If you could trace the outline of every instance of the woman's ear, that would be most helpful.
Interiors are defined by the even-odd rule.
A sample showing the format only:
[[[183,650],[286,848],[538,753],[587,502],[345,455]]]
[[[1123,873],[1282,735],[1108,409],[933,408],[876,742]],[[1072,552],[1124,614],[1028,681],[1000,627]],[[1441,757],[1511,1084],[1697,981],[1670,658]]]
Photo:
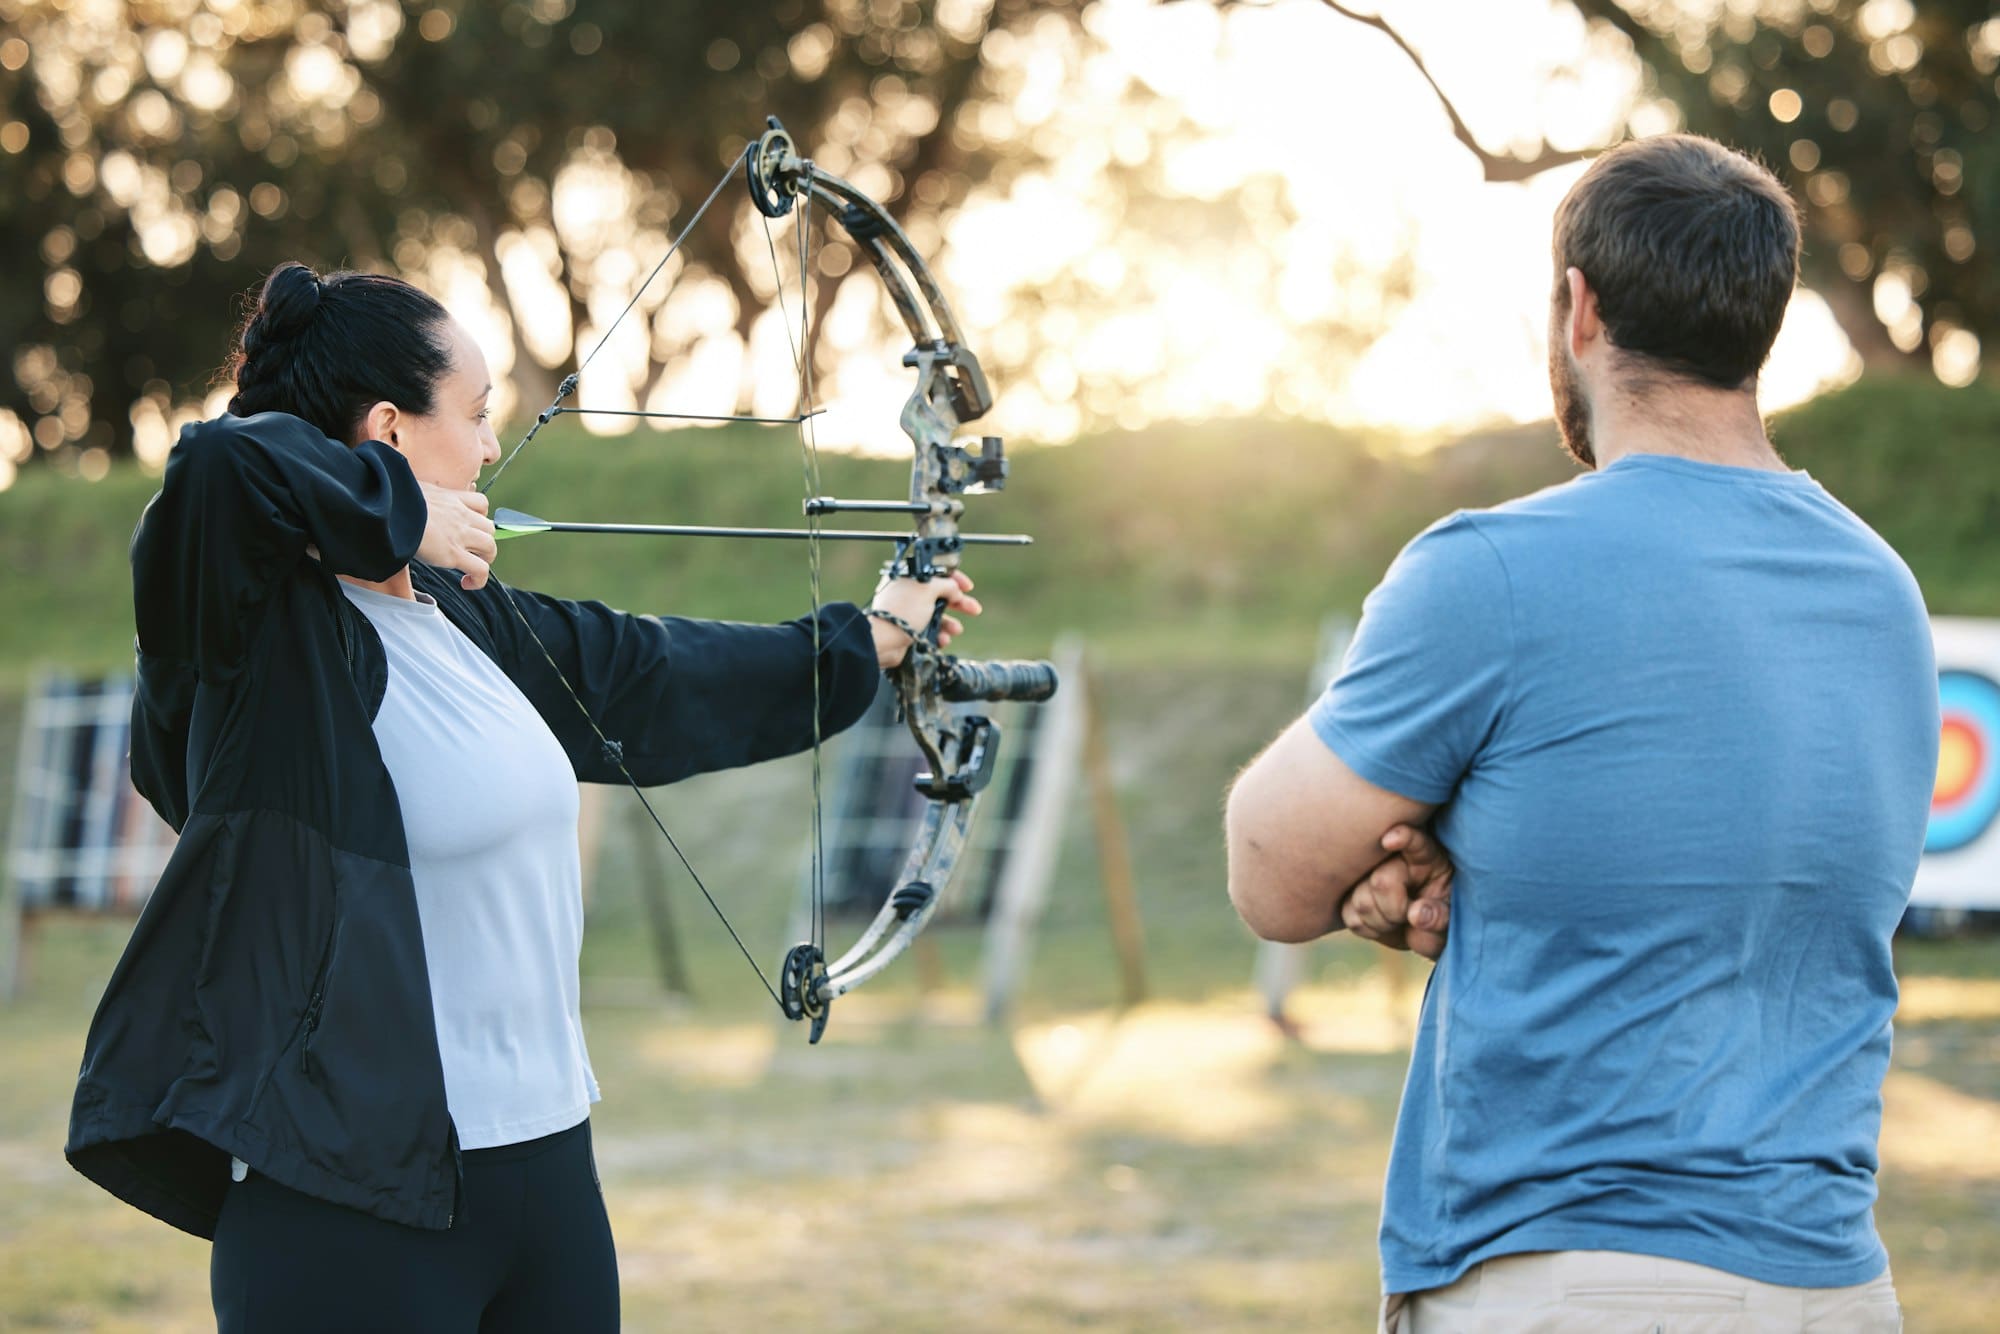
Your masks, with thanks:
[[[361,439],[366,440],[382,440],[400,449],[397,432],[400,416],[399,410],[389,401],[378,401],[369,408],[361,423]]]

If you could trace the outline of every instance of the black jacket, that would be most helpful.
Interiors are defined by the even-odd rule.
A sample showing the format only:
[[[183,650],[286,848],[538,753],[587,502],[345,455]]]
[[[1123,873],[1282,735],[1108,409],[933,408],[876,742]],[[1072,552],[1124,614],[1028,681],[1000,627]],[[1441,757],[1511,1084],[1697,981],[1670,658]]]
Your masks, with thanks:
[[[641,784],[653,785],[803,750],[812,738],[812,621],[761,626],[632,615],[489,584],[467,593],[454,573],[414,563],[428,508],[404,459],[384,443],[341,446],[298,419],[276,413],[197,424],[185,430],[132,541],[138,660],[132,743],[133,782],[182,836],[105,991],[88,1034],[65,1152],[76,1169],[135,1206],[193,1234],[212,1237],[233,1154],[284,1185],[403,1224],[444,1229],[455,1220],[458,1175],[400,805],[370,727],[387,687],[387,660],[378,636],[337,587],[335,572],[380,582],[408,564],[415,584],[519,686],[554,732],[582,782],[623,782],[594,733],[504,599],[512,597]],[[821,611],[821,732],[848,727],[876,694],[878,675],[867,622],[846,603]]]

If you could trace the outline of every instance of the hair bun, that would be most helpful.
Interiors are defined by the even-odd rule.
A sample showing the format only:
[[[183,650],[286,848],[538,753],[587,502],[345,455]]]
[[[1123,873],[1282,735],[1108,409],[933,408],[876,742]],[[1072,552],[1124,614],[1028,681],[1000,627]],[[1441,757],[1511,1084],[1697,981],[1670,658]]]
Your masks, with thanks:
[[[264,286],[252,324],[263,340],[278,342],[293,339],[310,324],[319,308],[323,285],[317,274],[306,265],[294,261],[282,264],[271,273]]]

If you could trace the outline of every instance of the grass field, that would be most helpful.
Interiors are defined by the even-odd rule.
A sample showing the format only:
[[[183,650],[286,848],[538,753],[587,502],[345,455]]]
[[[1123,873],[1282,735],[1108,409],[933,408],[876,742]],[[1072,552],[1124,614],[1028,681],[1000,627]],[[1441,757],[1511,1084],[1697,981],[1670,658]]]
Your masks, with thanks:
[[[1248,990],[1253,948],[1223,901],[1213,802],[1230,770],[1298,704],[1295,673],[1190,670],[1112,671],[1104,692],[1145,913],[1152,1001],[1123,1013],[1087,828],[1071,829],[1020,1014],[1007,1031],[975,1024],[976,938],[963,927],[936,930],[943,987],[920,996],[912,961],[840,1006],[821,1047],[767,1013],[754,979],[683,883],[670,886],[697,999],[670,1004],[656,988],[635,885],[648,856],[624,801],[612,795],[586,950],[586,1023],[605,1096],[595,1120],[631,1330],[717,1331],[770,1326],[835,1330],[1361,1330],[1370,1326],[1375,1280],[1373,1224],[1423,965],[1396,974],[1351,940],[1321,947],[1296,1008],[1301,1040],[1281,1038]],[[84,1024],[123,937],[122,924],[56,920],[36,932],[28,995],[0,1016],[0,1329],[195,1330],[207,1327],[206,1247],[113,1201],[64,1166],[58,1153]],[[2000,1296],[2000,943],[1913,942],[1901,956],[1906,989],[1883,1143],[1881,1224],[1915,1332],[1987,1330]],[[781,953],[802,852],[806,769],[790,762],[698,781],[664,793],[666,817],[767,966]]]
[[[1543,426],[1412,459],[1390,442],[1294,424],[1207,423],[1018,454],[1008,495],[980,502],[979,527],[1037,533],[1032,550],[981,555],[976,571],[995,613],[978,629],[977,652],[1041,653],[1060,631],[1085,630],[1100,672],[1118,786],[1136,864],[1152,999],[1124,1013],[1087,827],[1075,821],[1014,1024],[1002,1031],[976,1024],[977,937],[963,926],[934,928],[935,959],[908,959],[837,1010],[820,1048],[771,1015],[759,986],[685,881],[665,876],[691,963],[694,1000],[668,1002],[657,986],[637,887],[662,865],[628,795],[611,794],[584,958],[586,1025],[606,1098],[594,1117],[632,1330],[712,1331],[772,1325],[828,1330],[1366,1330],[1375,1301],[1374,1221],[1423,965],[1385,971],[1377,952],[1349,940],[1320,947],[1296,1007],[1302,1038],[1281,1038],[1248,988],[1254,948],[1224,901],[1216,803],[1230,774],[1296,711],[1320,616],[1355,607],[1399,545],[1431,518],[1567,476]],[[54,920],[37,929],[26,997],[0,1012],[0,1330],[170,1331],[208,1328],[205,1246],[116,1203],[67,1169],[59,1151],[83,1030],[128,924]],[[1883,1142],[1881,1223],[1915,1334],[1992,1330],[2000,1303],[2000,941],[1911,942]],[[1779,421],[1778,444],[1898,544],[1938,612],[2000,614],[1996,387],[1947,392],[1895,380],[1861,384]],[[120,670],[131,662],[126,534],[156,481],[122,468],[96,487],[30,473],[0,499],[0,814],[7,812],[16,692],[38,663]],[[559,518],[791,523],[799,494],[796,456],[752,433],[717,431],[603,441],[555,430],[508,480],[500,502]],[[514,582],[631,606],[754,619],[795,615],[806,596],[794,549],[549,539],[509,543],[500,572]],[[781,956],[804,853],[808,770],[791,762],[696,781],[661,795],[666,818],[767,969]],[[907,468],[882,461],[828,460],[827,492],[893,494]],[[854,597],[872,582],[866,557],[829,552],[827,597]]]

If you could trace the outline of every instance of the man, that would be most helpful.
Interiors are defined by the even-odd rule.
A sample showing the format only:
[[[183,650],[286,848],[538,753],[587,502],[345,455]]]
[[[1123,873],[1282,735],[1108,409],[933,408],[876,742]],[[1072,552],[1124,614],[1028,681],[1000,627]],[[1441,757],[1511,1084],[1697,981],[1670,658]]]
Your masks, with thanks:
[[[1227,807],[1231,897],[1253,930],[1275,940],[1305,940],[1347,925],[1393,944],[1421,926],[1443,950],[1426,995],[1390,1160],[1381,1228],[1385,1329],[1404,1333],[1680,1329],[1674,1320],[1716,1312],[1734,1329],[1875,1331],[1901,1328],[1886,1256],[1872,1225],[1881,1095],[1897,993],[1889,948],[1923,845],[1939,730],[1932,643],[1919,590],[1897,555],[1804,473],[1788,471],[1763,432],[1755,385],[1796,281],[1800,229],[1794,203],[1768,171],[1710,141],[1671,135],[1625,144],[1595,161],[1555,217],[1550,363],[1559,428],[1586,476],[1494,509],[1448,516],[1408,545],[1371,598],[1341,677],[1239,777]],[[1429,825],[1449,863],[1415,831]]]

